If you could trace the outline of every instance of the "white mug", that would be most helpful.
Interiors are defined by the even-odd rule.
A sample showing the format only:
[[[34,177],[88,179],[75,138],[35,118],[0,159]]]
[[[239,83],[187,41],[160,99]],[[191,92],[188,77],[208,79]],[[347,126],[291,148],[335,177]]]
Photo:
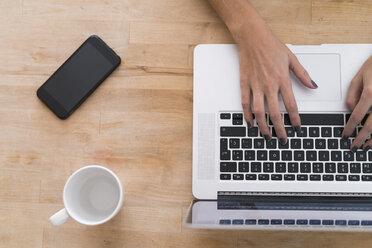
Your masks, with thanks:
[[[55,226],[61,225],[71,218],[82,224],[89,225],[98,225],[108,221],[116,215],[122,206],[123,200],[123,191],[121,183],[118,177],[110,170],[104,167],[96,165],[91,165],[80,168],[71,175],[65,184],[63,194],[64,208],[49,218],[50,222]]]

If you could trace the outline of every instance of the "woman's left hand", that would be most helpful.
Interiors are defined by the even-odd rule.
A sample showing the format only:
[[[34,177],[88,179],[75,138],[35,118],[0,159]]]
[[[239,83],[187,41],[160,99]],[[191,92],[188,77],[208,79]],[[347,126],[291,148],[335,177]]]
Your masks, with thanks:
[[[352,113],[345,127],[342,136],[344,140],[350,137],[355,130],[357,126],[363,119],[369,110],[372,105],[372,55],[363,65],[351,82],[348,93],[346,101],[347,106],[349,107]],[[368,136],[372,133],[372,114],[369,116],[353,142],[350,147],[354,153],[358,148],[362,147],[366,151],[372,148],[372,138],[367,140]]]

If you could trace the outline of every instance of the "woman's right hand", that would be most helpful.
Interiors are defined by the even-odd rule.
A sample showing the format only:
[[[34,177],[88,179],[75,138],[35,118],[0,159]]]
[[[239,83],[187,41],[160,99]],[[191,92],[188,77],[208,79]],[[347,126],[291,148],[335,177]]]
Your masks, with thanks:
[[[269,112],[270,118],[274,125],[276,134],[280,143],[285,144],[287,141],[287,137],[280,111],[279,105],[278,94],[281,94],[283,101],[290,118],[291,123],[295,131],[299,132],[301,124],[297,106],[293,92],[290,77],[290,70],[292,70],[299,80],[307,87],[313,89],[318,87],[311,79],[307,72],[299,62],[294,54],[282,43],[265,22],[248,2],[244,0],[225,1],[215,0],[210,1],[227,25],[239,49],[240,69],[240,81],[242,104],[244,115],[248,125],[253,126],[252,111],[254,114],[260,130],[266,140],[272,139],[267,123],[265,112],[265,100],[266,100]]]

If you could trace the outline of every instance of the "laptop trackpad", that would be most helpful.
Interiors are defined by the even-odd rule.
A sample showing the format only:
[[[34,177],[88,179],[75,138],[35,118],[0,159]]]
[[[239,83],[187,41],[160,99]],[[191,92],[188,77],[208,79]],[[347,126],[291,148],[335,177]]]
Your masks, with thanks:
[[[295,77],[291,74],[294,94],[297,102],[308,101],[316,102],[321,101],[341,101],[341,83],[340,60],[340,54],[295,54],[302,65],[308,72],[311,78],[317,83],[318,87],[317,89],[310,89],[306,87]]]

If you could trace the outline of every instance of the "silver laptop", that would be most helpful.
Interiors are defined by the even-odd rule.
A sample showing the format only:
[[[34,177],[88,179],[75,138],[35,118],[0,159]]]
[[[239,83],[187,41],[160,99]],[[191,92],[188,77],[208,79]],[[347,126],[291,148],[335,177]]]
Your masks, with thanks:
[[[305,46],[288,45],[289,49],[294,53],[320,88],[313,90],[307,89],[292,76],[293,88],[301,118],[302,127],[299,133],[293,132],[282,101],[280,106],[288,138],[287,145],[280,145],[274,135],[270,142],[264,141],[256,124],[248,129],[242,113],[239,79],[239,68],[238,51],[236,45],[215,44],[211,45],[198,45],[194,52],[194,98],[193,121],[193,194],[198,200],[191,205],[186,221],[190,226],[199,226],[208,223],[215,227],[231,227],[242,226],[246,228],[272,226],[281,228],[311,226],[312,228],[336,226],[340,228],[359,226],[365,228],[372,224],[372,214],[369,209],[372,203],[372,153],[359,150],[355,153],[350,152],[350,147],[353,137],[347,140],[341,140],[342,129],[350,115],[345,103],[349,83],[365,61],[372,53],[372,44],[329,44]],[[268,122],[269,128],[273,131],[272,123]],[[364,122],[355,131],[355,136]]]

